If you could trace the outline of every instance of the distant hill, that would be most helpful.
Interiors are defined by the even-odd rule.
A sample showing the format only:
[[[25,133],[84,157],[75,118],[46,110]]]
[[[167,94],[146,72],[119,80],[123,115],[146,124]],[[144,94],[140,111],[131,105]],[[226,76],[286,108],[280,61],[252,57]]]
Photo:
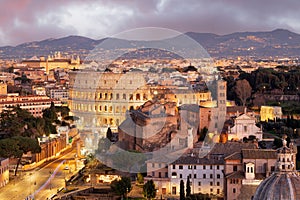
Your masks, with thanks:
[[[291,56],[295,57],[300,55],[300,35],[283,29],[276,29],[276,30],[265,32],[240,32],[224,35],[218,35],[210,33],[203,33],[187,32],[185,34],[193,39],[203,46],[212,57],[225,57],[248,56],[252,56],[260,58],[272,56]],[[86,56],[99,44],[105,40],[105,38],[98,40],[91,39],[86,37],[76,36],[70,36],[56,39],[49,39],[24,43],[16,46],[8,46],[0,47],[0,59],[16,59],[29,58],[33,56],[46,56],[57,51],[65,52],[66,53],[79,55],[84,58]],[[113,39],[110,45],[122,49],[134,48],[138,44],[148,43],[148,41],[129,41],[121,39]],[[180,36],[174,38],[168,39],[168,42],[175,42]],[[185,48],[184,43],[182,48]]]

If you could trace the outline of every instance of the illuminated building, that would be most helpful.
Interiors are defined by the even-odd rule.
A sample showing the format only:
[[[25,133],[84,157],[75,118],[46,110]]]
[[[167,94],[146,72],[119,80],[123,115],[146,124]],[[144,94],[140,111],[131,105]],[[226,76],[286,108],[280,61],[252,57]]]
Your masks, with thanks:
[[[154,99],[159,99],[166,102],[175,102],[177,106],[188,103],[191,104],[198,104],[202,101],[211,99],[210,92],[202,91],[192,93],[191,90],[185,87],[173,86],[161,86],[148,84],[143,73],[137,72],[117,73],[109,72],[87,71],[71,71],[69,74],[70,81],[69,106],[74,115],[80,117],[78,124],[79,127],[93,127],[110,126],[111,128],[116,130],[119,125],[126,119],[126,113],[130,110],[136,109],[147,101]]]
[[[0,188],[6,186],[4,185],[8,184],[9,180],[9,158],[0,158]]]
[[[249,138],[249,136],[254,136],[259,140],[261,141],[262,139],[262,130],[258,127],[256,125],[256,118],[247,114],[244,113],[236,118],[234,121],[234,125],[230,130],[228,134],[228,140],[241,140],[244,138]]]
[[[73,69],[76,68],[76,69],[80,68],[81,61],[78,55],[75,59],[73,56],[71,58],[63,56],[60,52],[55,52],[55,54],[54,55],[50,55],[46,58],[44,57],[36,58],[38,57],[33,57],[27,60],[23,60],[21,64],[25,64],[29,67],[34,68],[44,68],[47,74],[48,74],[50,70],[57,68],[69,69]]]
[[[9,94],[6,96],[0,96],[0,112],[4,111],[3,110],[18,106],[22,109],[26,110],[31,113],[34,117],[42,117],[43,113],[43,110],[50,107],[52,101],[57,106],[61,106],[61,102],[57,100],[51,99],[49,97],[45,96],[37,96],[33,95],[29,96],[19,96],[18,94],[12,93],[14,94]]]
[[[275,120],[276,122],[276,119],[281,119],[282,117],[282,111],[281,107],[277,106],[261,106],[260,111],[261,122],[262,121]]]
[[[249,149],[253,150],[257,148],[255,144],[249,143],[228,142],[224,144],[218,142],[206,156],[202,157],[198,156],[199,149],[193,149],[193,153],[184,154],[173,162],[167,163],[166,161],[170,159],[170,155],[166,154],[152,159],[147,162],[147,175],[144,180],[153,180],[156,186],[158,195],[179,197],[180,191],[180,182],[182,179],[186,185],[188,175],[191,185],[191,194],[199,194],[197,193],[213,195],[221,198],[225,197],[227,178],[224,173],[226,168],[230,175],[236,162],[239,166],[241,161],[232,162],[228,162],[232,156],[234,159],[236,154],[242,152],[242,149]]]

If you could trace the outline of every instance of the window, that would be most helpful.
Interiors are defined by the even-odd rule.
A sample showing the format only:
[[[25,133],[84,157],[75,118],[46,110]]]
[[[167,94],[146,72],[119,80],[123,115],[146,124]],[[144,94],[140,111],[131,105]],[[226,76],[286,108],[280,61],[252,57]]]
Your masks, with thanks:
[[[188,165],[188,169],[192,169],[192,165]]]
[[[220,194],[220,189],[217,189],[217,194]]]
[[[159,178],[161,178],[161,172],[159,172]]]
[[[182,178],[182,174],[180,174],[180,178]]]
[[[201,186],[201,182],[199,180],[198,185],[199,186]]]
[[[218,171],[220,167],[218,166],[220,165],[217,165],[217,169]]]
[[[211,187],[210,192],[213,193],[213,188],[212,189]]]
[[[155,172],[152,172],[152,177],[155,177]]]
[[[233,167],[233,171],[237,171],[237,165],[234,165]]]
[[[271,172],[275,171],[275,166],[271,166]]]
[[[196,169],[196,165],[194,165],[194,169]]]
[[[213,178],[213,174],[210,174],[210,178],[212,179]]]
[[[203,169],[205,170],[206,169],[206,165],[203,165]]]
[[[197,177],[197,175],[195,173],[194,176],[195,180]]]
[[[244,132],[247,132],[247,126],[244,126]]]
[[[220,182],[217,182],[217,186],[220,186]]]
[[[213,182],[210,182],[210,186],[213,186]]]
[[[169,177],[168,176],[168,172],[165,172],[165,178]]]
[[[177,178],[177,173],[176,172],[172,172],[172,178]],[[166,171],[166,173],[167,173],[167,172]]]
[[[176,187],[173,186],[172,189],[172,194],[175,195],[176,195]]]
[[[206,179],[206,174],[203,174],[203,179]]]
[[[154,168],[155,167],[155,163],[152,163],[152,167]]]
[[[183,166],[181,165],[179,165],[179,169],[183,169]]]
[[[233,193],[236,193],[236,189],[234,187],[233,189]]]
[[[213,166],[211,164],[210,167],[211,171],[213,168]]]
[[[173,169],[176,169],[175,165],[173,165]]]
[[[220,174],[217,174],[217,179],[220,179]]]

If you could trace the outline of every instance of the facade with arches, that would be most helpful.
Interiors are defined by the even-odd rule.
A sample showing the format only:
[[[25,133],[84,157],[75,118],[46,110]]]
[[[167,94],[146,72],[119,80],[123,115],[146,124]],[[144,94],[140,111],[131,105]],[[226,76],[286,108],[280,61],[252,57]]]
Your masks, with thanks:
[[[70,80],[69,107],[74,115],[79,117],[78,126],[85,127],[91,127],[110,126],[111,128],[116,130],[119,125],[126,119],[126,114],[131,110],[137,109],[147,101],[157,98],[158,99],[164,99],[168,102],[174,102],[177,104],[182,104],[187,103],[192,104],[199,104],[199,102],[211,99],[210,91],[197,92],[193,94],[185,88],[179,88],[175,86],[170,90],[169,88],[156,85],[155,86],[147,84],[145,77],[142,73],[138,72],[115,73],[111,72],[85,71],[70,71],[69,76]]]

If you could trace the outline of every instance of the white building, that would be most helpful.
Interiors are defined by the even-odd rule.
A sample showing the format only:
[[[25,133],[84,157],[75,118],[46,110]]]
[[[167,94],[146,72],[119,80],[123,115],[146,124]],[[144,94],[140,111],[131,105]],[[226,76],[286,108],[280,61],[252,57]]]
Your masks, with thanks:
[[[69,97],[69,93],[68,89],[63,88],[61,89],[50,89],[50,98],[53,99],[59,100],[63,102],[67,102],[67,101]]]
[[[262,130],[258,127],[256,125],[256,118],[251,116],[247,114],[242,114],[235,119],[234,125],[230,130],[228,134],[228,140],[241,140],[245,137],[247,138],[251,135],[256,137],[258,140],[262,140]]]
[[[42,117],[43,113],[43,110],[48,108],[51,106],[51,102],[54,102],[55,106],[60,106],[61,102],[57,100],[50,99],[49,97],[45,96],[38,96],[34,95],[24,96],[20,96],[17,94],[12,94],[12,93],[5,96],[1,96],[0,99],[0,112],[9,108],[18,106],[22,109],[26,110],[31,113],[34,117]]]
[[[202,158],[191,156],[182,157],[169,166],[170,177],[170,184],[171,194],[178,196],[180,193],[180,181],[183,180],[186,186],[187,178],[189,177],[191,188],[191,193],[194,194],[200,193],[204,194],[208,194],[212,195],[213,194],[221,197],[225,193],[223,192],[224,184],[224,178],[222,170],[224,170],[224,164],[223,160],[214,159]]]

